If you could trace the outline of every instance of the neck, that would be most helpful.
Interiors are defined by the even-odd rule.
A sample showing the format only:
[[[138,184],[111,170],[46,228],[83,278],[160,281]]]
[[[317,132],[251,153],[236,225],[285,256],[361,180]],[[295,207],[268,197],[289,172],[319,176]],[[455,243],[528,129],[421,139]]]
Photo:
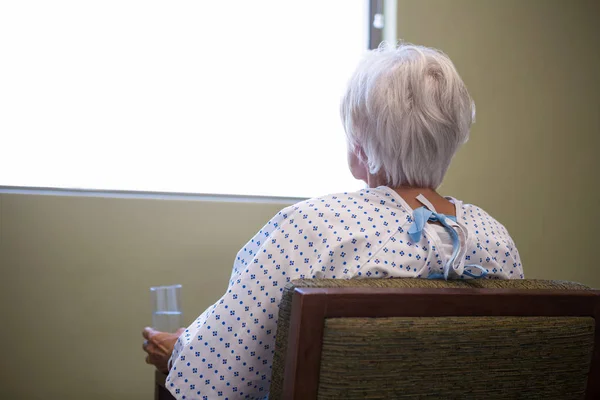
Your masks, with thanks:
[[[401,196],[412,209],[420,208],[423,205],[415,198],[420,194],[426,197],[434,206],[438,212],[448,215],[455,215],[455,207],[452,203],[442,196],[434,189],[430,188],[426,188],[403,186],[397,187],[389,187]]]
[[[383,176],[384,175],[380,173],[375,175],[369,174],[367,176],[366,182],[369,188],[374,188],[380,186],[387,186],[397,192],[402,197],[414,198],[420,194],[422,194],[426,197],[438,198],[442,197],[433,189],[420,187],[402,186],[394,187],[390,186],[386,183],[387,179]]]
[[[394,187],[390,188],[395,191],[402,197],[406,199],[409,198],[416,198],[420,193],[430,200],[444,198],[433,189],[429,188],[410,187],[403,186],[398,187]]]

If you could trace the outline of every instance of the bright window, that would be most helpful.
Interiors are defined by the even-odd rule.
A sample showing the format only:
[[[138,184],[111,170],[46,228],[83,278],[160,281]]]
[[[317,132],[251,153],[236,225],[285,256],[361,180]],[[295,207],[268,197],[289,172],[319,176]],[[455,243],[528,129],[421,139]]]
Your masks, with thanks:
[[[217,1],[61,0],[45,1],[23,0],[0,2],[0,174],[0,185],[8,186],[308,197],[363,187],[347,171],[345,138],[339,116],[339,101],[349,76],[367,47],[367,2],[363,0],[239,0]]]

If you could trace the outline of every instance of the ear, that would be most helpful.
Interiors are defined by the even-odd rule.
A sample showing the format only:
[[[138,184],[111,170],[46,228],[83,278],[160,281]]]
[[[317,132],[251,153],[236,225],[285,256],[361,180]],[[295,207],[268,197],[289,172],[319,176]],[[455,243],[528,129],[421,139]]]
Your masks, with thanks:
[[[359,146],[354,146],[353,149],[348,148],[348,164],[351,172],[355,179],[361,180],[367,183],[368,172],[367,159],[363,149]]]

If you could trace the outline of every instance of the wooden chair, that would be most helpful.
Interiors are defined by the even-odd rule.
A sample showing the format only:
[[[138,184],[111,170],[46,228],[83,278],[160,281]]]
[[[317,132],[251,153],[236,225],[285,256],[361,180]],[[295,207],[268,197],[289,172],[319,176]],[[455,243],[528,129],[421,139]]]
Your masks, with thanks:
[[[165,387],[166,375],[159,371],[155,369],[155,377],[154,396],[154,400],[173,400],[175,399],[171,394]]]
[[[359,280],[304,280],[294,282],[286,287],[280,307],[276,347],[273,362],[269,400],[290,399],[385,399],[408,398],[435,399],[600,399],[600,293],[577,283],[529,280],[497,281],[492,280],[446,281],[411,279],[363,279]]]

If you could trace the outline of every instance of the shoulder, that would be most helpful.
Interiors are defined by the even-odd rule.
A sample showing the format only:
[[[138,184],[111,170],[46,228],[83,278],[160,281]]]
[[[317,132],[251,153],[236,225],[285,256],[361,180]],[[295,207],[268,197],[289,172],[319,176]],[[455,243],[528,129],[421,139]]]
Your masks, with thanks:
[[[348,241],[355,245],[360,241],[371,241],[376,239],[376,243],[381,243],[387,238],[398,231],[403,232],[403,228],[412,222],[412,216],[408,209],[387,188],[377,188],[373,189],[365,189],[354,192],[335,193],[307,200],[295,205],[293,216],[286,221],[286,226],[281,231],[289,236],[300,235],[305,239],[313,238],[325,243],[333,241],[340,246]],[[325,246],[331,251],[331,246]]]
[[[396,215],[399,212],[406,215],[408,211],[394,197],[386,188],[370,188],[352,192],[345,192],[329,194],[324,196],[313,198],[297,203],[290,208],[298,215],[321,214],[332,213],[338,217],[343,218],[344,214],[355,215],[356,219],[358,215],[377,214],[392,214]]]
[[[479,206],[471,204],[462,204],[462,215],[457,215],[457,218],[460,218],[461,222],[472,230],[477,234],[483,233],[482,234],[506,236],[509,237],[508,231],[504,225]]]
[[[468,248],[471,253],[468,260],[485,266],[488,270],[491,276],[496,276],[504,279],[523,278],[523,268],[517,247],[513,239],[505,226],[480,207],[472,204],[463,204],[460,218],[460,222],[467,227],[469,233]]]

